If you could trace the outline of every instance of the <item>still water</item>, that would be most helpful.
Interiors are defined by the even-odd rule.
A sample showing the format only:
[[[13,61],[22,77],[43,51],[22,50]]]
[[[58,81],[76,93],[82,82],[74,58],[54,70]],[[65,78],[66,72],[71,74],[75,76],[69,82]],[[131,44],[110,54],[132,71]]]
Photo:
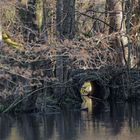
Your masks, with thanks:
[[[37,114],[33,114],[9,115],[0,115],[0,140],[133,140],[140,140],[140,105],[136,104],[127,104],[119,103],[112,105],[108,103],[94,103],[92,110],[86,111],[67,111],[42,115]]]

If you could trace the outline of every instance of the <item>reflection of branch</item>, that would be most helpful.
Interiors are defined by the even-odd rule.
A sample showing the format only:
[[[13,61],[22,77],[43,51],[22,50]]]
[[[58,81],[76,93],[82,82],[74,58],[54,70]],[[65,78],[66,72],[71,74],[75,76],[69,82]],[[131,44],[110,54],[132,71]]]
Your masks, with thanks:
[[[97,20],[103,23],[108,26],[114,30],[115,30],[115,28],[111,26],[111,25],[100,19],[93,16],[87,15],[89,14],[82,13],[78,11],[75,11],[78,13],[82,15],[90,18],[93,19]]]

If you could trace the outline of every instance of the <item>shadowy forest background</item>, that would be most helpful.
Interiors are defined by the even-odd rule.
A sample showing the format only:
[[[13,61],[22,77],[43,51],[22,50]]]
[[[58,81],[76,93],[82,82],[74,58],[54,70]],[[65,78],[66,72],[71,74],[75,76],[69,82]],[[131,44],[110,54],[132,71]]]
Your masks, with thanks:
[[[30,110],[34,109],[45,110],[50,107],[55,109],[59,106],[60,107],[70,102],[79,103],[79,94],[77,94],[76,89],[80,89],[74,81],[75,77],[80,73],[82,77],[83,72],[92,71],[93,73],[84,81],[91,80],[97,80],[103,87],[108,87],[110,92],[108,96],[112,94],[114,98],[118,97],[119,99],[126,100],[130,98],[138,99],[140,96],[140,69],[139,71],[140,63],[140,13],[140,0],[0,0],[0,39],[1,43],[0,50],[0,110],[6,112],[13,109],[17,111],[22,110]]]

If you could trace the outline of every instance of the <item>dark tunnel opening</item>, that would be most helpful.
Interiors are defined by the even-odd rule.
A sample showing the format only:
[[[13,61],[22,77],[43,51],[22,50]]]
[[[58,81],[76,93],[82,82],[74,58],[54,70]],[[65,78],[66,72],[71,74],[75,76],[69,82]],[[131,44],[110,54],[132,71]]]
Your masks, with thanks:
[[[80,88],[81,100],[82,98],[81,110],[88,110],[88,112],[92,112],[94,107],[95,107],[95,102],[102,102],[102,99],[103,101],[106,97],[106,94],[104,86],[98,81],[96,80],[92,81],[86,80],[88,81],[84,81],[81,85]]]
[[[94,99],[94,98],[97,99],[104,99],[105,97],[105,91],[104,87],[100,82],[95,80],[96,81],[84,81],[80,88],[81,97],[82,96],[89,96]]]

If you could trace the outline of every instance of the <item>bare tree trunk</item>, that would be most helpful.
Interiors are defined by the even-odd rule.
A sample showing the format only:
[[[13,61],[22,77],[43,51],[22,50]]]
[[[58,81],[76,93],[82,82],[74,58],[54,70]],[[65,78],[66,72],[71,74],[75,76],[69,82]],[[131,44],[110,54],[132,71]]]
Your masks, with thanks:
[[[123,14],[124,8],[125,8],[124,3],[123,1],[115,0],[107,0],[108,9],[109,13],[109,23],[111,28],[109,30],[109,34],[114,33],[112,32],[121,33],[121,38],[118,37],[118,34],[114,36],[116,37],[112,40],[112,46],[117,52],[118,56],[116,56],[117,60],[117,63],[121,64],[125,64],[123,65],[130,63],[130,56],[129,51],[130,51],[127,45],[128,45],[128,39],[125,34],[126,34],[126,27],[124,17],[124,12]]]
[[[63,18],[64,18],[62,27],[63,29],[63,35],[64,37],[69,39],[73,39],[75,35],[75,0],[63,0]]]
[[[47,29],[46,25],[47,27],[46,19],[47,21],[47,15],[46,10],[47,12],[46,8],[47,10],[47,4],[46,0],[35,0],[35,12],[34,10],[35,14],[35,27],[36,25],[35,30],[36,30],[39,43],[45,43],[47,40],[47,32],[46,27]]]
[[[36,22],[35,20],[37,28],[37,29],[39,33],[41,33],[41,29],[43,20],[43,7],[44,9],[43,4],[43,0],[35,0],[35,10]]]
[[[41,43],[46,42],[47,38],[46,40],[47,35],[46,30],[46,16],[47,18],[46,13],[46,0],[22,0],[21,3],[21,9],[19,11],[20,17],[23,22],[24,26],[25,26],[23,30],[25,35],[26,40],[29,42],[36,42]]]
[[[2,29],[1,20],[0,23],[0,47],[2,44]]]
[[[61,101],[65,93],[65,85],[64,81],[65,83],[64,78],[64,57],[62,56],[62,52],[60,51],[57,52],[56,63],[56,71],[55,69],[56,73],[55,74],[57,79],[57,83],[55,84],[57,84],[55,88],[54,87],[54,92],[55,96],[57,99],[59,104],[61,104]]]
[[[2,44],[2,14],[1,16],[2,12],[2,9],[0,7],[0,47]]]
[[[62,13],[63,9],[63,1],[61,0],[57,0],[56,7],[56,24],[57,36],[58,38],[62,38],[62,27],[63,15],[63,11]]]
[[[112,28],[109,29],[109,33],[116,32],[122,30],[123,15],[122,11],[123,9],[122,5],[122,1],[116,0],[107,0],[109,13],[109,20],[111,21],[109,21]]]
[[[62,38],[73,39],[75,35],[75,0],[57,0],[56,9],[57,16],[56,14],[57,33],[58,37]]]

